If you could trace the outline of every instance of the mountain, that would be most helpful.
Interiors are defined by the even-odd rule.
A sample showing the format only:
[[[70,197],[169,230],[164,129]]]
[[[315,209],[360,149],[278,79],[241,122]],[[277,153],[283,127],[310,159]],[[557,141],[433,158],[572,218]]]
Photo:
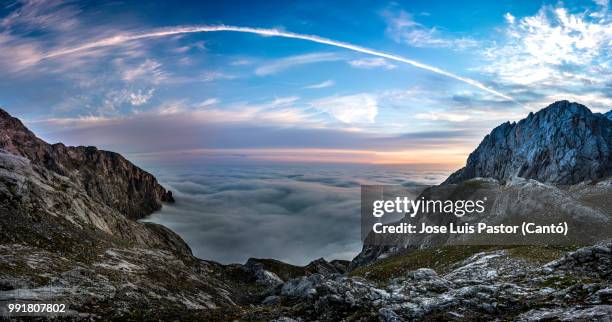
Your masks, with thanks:
[[[71,312],[83,312],[82,319],[95,319],[134,315],[147,319],[162,319],[188,306],[206,308],[232,307],[239,291],[213,274],[225,274],[226,268],[218,263],[202,261],[194,257],[188,245],[176,234],[163,226],[135,221],[162,207],[162,202],[172,202],[172,195],[159,184],[154,176],[138,168],[117,153],[102,151],[92,147],[67,147],[62,144],[50,145],[38,138],[19,121],[0,110],[0,232],[0,301],[50,301],[68,303]]]
[[[605,116],[609,119],[612,120],[612,110],[608,112],[603,115]]]
[[[271,259],[250,259],[244,264],[224,265],[194,257],[188,245],[176,234],[163,226],[136,221],[174,199],[152,175],[140,169],[118,154],[89,147],[67,147],[61,144],[50,145],[39,139],[18,120],[0,109],[0,302],[67,303],[69,316],[59,316],[63,320],[165,321],[170,320],[208,321],[314,321],[499,320],[537,321],[542,320],[604,320],[612,314],[611,291],[612,244],[606,243],[586,247],[506,246],[448,246],[408,251],[364,247],[364,254],[379,254],[347,271],[347,261],[317,259],[302,268]],[[513,178],[504,184],[492,179],[476,178],[447,186],[462,188],[464,193],[472,193],[486,186],[501,194],[501,205],[516,204],[514,195],[503,195],[505,191],[530,195],[524,207],[544,199],[570,196],[576,203],[562,203],[558,206],[580,215],[600,214],[602,210],[599,200],[609,200],[612,181],[601,180],[595,184],[577,185],[566,192],[533,180]],[[0,317],[12,320],[20,318],[0,307]]]
[[[444,183],[457,183],[476,177],[494,178],[502,181],[514,177],[520,177],[553,184],[574,184],[588,180],[595,180],[612,174],[612,122],[610,111],[607,116],[597,113],[593,113],[583,105],[566,101],[558,101],[516,123],[507,122],[495,128],[468,157],[466,166],[451,175]]]
[[[349,262],[317,260],[304,267],[295,266],[272,260],[250,260],[245,264],[223,265],[194,257],[190,248],[177,234],[160,225],[136,221],[161,208],[164,202],[175,202],[171,192],[162,187],[154,176],[139,168],[117,153],[99,150],[94,147],[68,147],[60,143],[51,145],[38,138],[17,119],[0,109],[0,233],[0,302],[11,301],[63,302],[69,304],[69,309],[81,319],[156,320],[186,319],[191,320],[228,320],[224,317],[239,316],[242,308],[261,303],[271,288],[292,278],[315,274],[331,274],[345,271]],[[0,316],[6,314],[1,307]]]
[[[139,219],[161,208],[163,202],[173,202],[172,193],[159,185],[155,177],[132,164],[123,157],[117,153],[99,150],[94,147],[68,147],[60,143],[51,145],[38,138],[17,119],[0,109],[0,148],[9,153],[27,158],[31,162],[59,175],[68,177],[84,189],[89,197],[119,211],[133,219]]]
[[[612,208],[607,200],[612,191],[609,184],[612,180],[612,121],[605,114],[593,113],[583,105],[566,101],[558,101],[515,123],[506,122],[492,130],[469,156],[465,167],[450,175],[442,185],[432,187],[421,196],[441,200],[462,198],[466,200],[477,200],[488,196],[488,208],[484,213],[463,218],[454,219],[456,226],[466,221],[496,223],[519,222],[524,219],[547,221],[551,214],[555,215],[554,220],[571,222],[580,229],[573,229],[568,238],[583,242],[582,236],[589,236],[599,240],[601,233],[596,227],[609,227]],[[350,269],[354,269],[395,253],[426,247],[430,245],[457,244],[455,236],[445,236],[433,241],[430,236],[419,236],[411,235],[391,242],[392,246],[379,246],[365,245],[360,253],[351,262]],[[442,216],[423,216],[424,221]],[[563,188],[558,185],[575,185]],[[445,222],[437,222],[433,224],[449,224]]]
[[[418,226],[422,223],[448,226],[450,222],[457,227],[467,223],[485,222],[491,225],[526,222],[556,223],[566,221],[571,228],[567,235],[559,238],[571,244],[597,243],[609,246],[612,216],[611,130],[610,113],[604,114],[593,113],[583,105],[560,100],[516,123],[505,123],[494,129],[469,156],[466,166],[453,174],[443,184],[425,189],[417,199],[422,197],[426,200],[481,200],[487,196],[487,207],[483,213],[457,218],[439,213],[433,213],[413,219],[404,218],[401,222],[410,222]],[[513,256],[538,258],[543,259],[551,255],[551,247],[546,246],[549,236],[537,235],[529,243],[537,246],[516,246],[517,242],[502,235],[495,235],[493,240],[483,240],[476,237],[449,234],[433,235],[414,234],[393,236],[383,245],[374,245],[375,237],[370,233],[361,251],[352,261],[349,267],[350,274],[369,278],[378,282],[399,279],[399,284],[389,284],[390,289],[410,289],[411,305],[401,304],[388,311],[387,320],[432,318],[458,320],[482,319],[486,316],[472,310],[462,311],[456,303],[475,303],[476,299],[471,296],[461,297],[473,287],[487,294],[485,298],[498,297],[520,298],[528,302],[535,298],[530,295],[502,295],[498,278],[515,285],[521,285],[519,289],[544,292],[550,278],[567,280],[582,273],[569,270],[557,277],[547,275],[552,267],[562,260],[522,272],[533,263],[519,261],[511,264]],[[491,318],[524,321],[557,320],[601,320],[612,313],[609,300],[572,306],[568,303],[554,305],[546,309],[536,309],[516,315],[504,316],[510,309],[507,302],[497,307]],[[554,286],[565,291],[551,293],[551,299],[578,290],[574,283]],[[612,252],[604,250],[602,260],[612,263]],[[430,285],[427,298],[420,300],[423,285]],[[589,269],[602,272],[609,269],[596,264]],[[421,267],[436,267],[435,272],[417,270]],[[601,285],[607,289],[611,285],[607,276]],[[471,281],[468,288],[459,286],[465,281]],[[492,278],[485,281],[488,268]],[[522,282],[515,283],[518,276],[522,276]],[[443,314],[451,310],[458,315]],[[492,300],[499,305],[505,300]],[[459,263],[458,258],[469,258]],[[413,280],[428,280],[422,283]]]

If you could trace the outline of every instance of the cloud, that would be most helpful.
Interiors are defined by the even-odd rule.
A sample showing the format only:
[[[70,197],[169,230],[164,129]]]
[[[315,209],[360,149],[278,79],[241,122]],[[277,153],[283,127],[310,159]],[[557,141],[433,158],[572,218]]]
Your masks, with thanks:
[[[605,18],[608,14],[609,16],[609,0],[594,0],[595,3],[599,6],[599,10],[595,12],[590,13],[590,16],[594,18]]]
[[[129,97],[128,100],[130,104],[134,106],[138,106],[142,105],[146,103],[152,98],[154,93],[154,89],[150,89],[147,91],[137,90],[137,91],[129,93]]]
[[[299,34],[275,29],[270,29],[221,25],[216,26],[183,26],[159,29],[148,32],[129,34],[120,33],[113,36],[87,42],[77,46],[71,47],[61,47],[51,51],[39,57],[37,61],[29,62],[35,64],[41,61],[82,53],[98,48],[105,48],[147,39],[172,36],[193,33],[227,31],[256,34],[264,36],[272,36],[295,39],[299,39],[346,49],[403,63],[460,81],[507,100],[516,102],[513,98],[498,91],[476,80],[458,75],[441,69],[437,67],[421,63],[417,61],[403,57],[347,43],[321,37],[314,35]],[[276,71],[273,67],[272,71]]]
[[[341,59],[337,54],[331,53],[311,53],[307,54],[293,56],[280,59],[259,67],[255,70],[255,74],[259,76],[265,76],[275,74],[290,68],[303,65],[317,63],[321,62],[336,61]]]
[[[153,96],[155,91],[154,89],[143,90],[141,89],[136,90],[124,89],[119,90],[109,90],[104,96],[101,104],[98,108],[97,112],[102,115],[112,115],[117,113],[120,109],[122,107],[126,105],[135,106],[140,106],[147,103]]]
[[[587,106],[595,112],[606,112],[612,110],[612,97],[604,93],[596,92],[587,92],[578,94],[569,92],[557,92],[553,94],[547,95],[538,100],[528,104],[528,108],[534,111],[541,109],[541,107],[552,102],[560,100],[566,100],[578,102]]]
[[[205,100],[198,104],[196,105],[199,107],[203,108],[215,105],[218,105],[221,101],[217,98],[209,98]]]
[[[148,59],[143,62],[135,67],[131,68],[124,65],[124,63],[119,63],[122,68],[122,79],[126,82],[149,82],[155,84],[161,83],[167,79],[167,74],[161,69],[162,65],[157,61],[152,59]]]
[[[421,120],[433,120],[431,121],[443,120],[453,122],[462,122],[468,120],[470,116],[463,113],[446,113],[438,111],[437,112],[419,113],[415,115],[415,118]]]
[[[357,171],[361,168],[331,167],[329,171],[320,171],[321,168],[259,167],[255,169],[248,167],[227,168],[218,168],[214,171],[191,172],[174,175],[158,175],[160,182],[172,190],[177,202],[172,205],[164,205],[162,210],[145,219],[168,227],[184,238],[198,257],[226,263],[243,263],[250,257],[273,258],[297,265],[304,265],[317,258],[350,260],[361,250],[360,229],[360,184],[397,184],[408,181],[424,183],[439,183],[448,173],[437,171],[417,174],[405,169],[385,169],[381,171]]]
[[[392,69],[396,68],[396,66],[390,63],[386,60],[382,58],[376,57],[374,58],[366,58],[353,60],[349,61],[349,63],[352,67],[361,68],[371,69],[372,68],[381,68],[389,70]]]
[[[339,121],[350,124],[353,123],[374,123],[378,111],[378,107],[376,97],[369,94],[354,94],[356,95],[336,96],[321,99],[311,102],[313,106],[331,115]]]
[[[229,74],[223,72],[213,71],[206,71],[202,73],[201,73],[195,77],[194,77],[190,79],[183,79],[179,78],[177,82],[184,81],[188,82],[188,81],[211,82],[219,80],[228,80],[237,78],[237,76]]]
[[[275,98],[273,102],[272,103],[273,106],[279,106],[290,105],[294,103],[299,100],[299,97],[295,96],[291,96],[287,97],[283,97]]]
[[[416,47],[436,47],[456,49],[460,50],[478,46],[478,42],[474,39],[463,37],[457,38],[453,38],[442,36],[440,32],[435,28],[429,28],[415,21],[411,14],[403,10],[386,10],[382,13],[387,25],[386,34],[398,43],[404,43]]]
[[[609,55],[612,50],[612,23],[607,13],[605,18],[592,19],[586,12],[572,13],[562,7],[543,6],[534,16],[508,19],[509,13],[505,15],[507,22],[514,21],[504,29],[505,39],[484,51],[483,55],[490,62],[479,70],[492,74],[499,83],[507,85],[535,86],[540,89],[563,89],[568,90],[572,87],[582,88],[610,83],[612,74]]]
[[[481,134],[466,130],[444,130],[440,126],[436,132],[414,130],[414,133],[384,134],[377,130],[370,131],[356,130],[347,124],[318,120],[324,114],[318,111],[304,111],[291,106],[276,106],[271,102],[259,105],[232,105],[220,107],[212,105],[206,108],[191,106],[184,100],[165,102],[150,112],[140,112],[127,116],[88,116],[73,118],[56,118],[26,123],[36,133],[49,142],[63,142],[69,145],[91,145],[129,155],[131,159],[141,162],[148,161],[166,165],[181,162],[191,166],[201,164],[202,159],[241,161],[356,163],[414,163],[443,164],[449,168],[463,163],[470,147],[481,139]],[[361,98],[335,98],[337,102],[361,102]]]
[[[253,62],[251,60],[247,59],[237,59],[239,60],[235,60],[231,62],[230,61],[230,65],[235,66],[244,66],[253,64]]]
[[[514,23],[516,19],[511,13],[508,12],[504,14],[504,19],[505,19],[507,23],[511,24],[515,24]]]
[[[166,102],[160,106],[156,109],[156,114],[162,116],[167,116],[171,115],[180,114],[187,112],[187,107],[184,100],[175,100],[177,101],[172,101]]]
[[[19,28],[27,30],[48,29],[63,31],[69,30],[78,27],[79,23],[77,16],[81,11],[78,7],[71,5],[67,2],[55,0],[46,1],[26,0],[21,1],[17,1],[9,6],[17,7],[12,12],[0,20],[0,26],[9,30]]]
[[[265,173],[243,169],[236,169],[225,174],[223,180],[217,180],[215,175],[194,175],[160,179],[175,192],[177,204],[164,206],[161,211],[146,219],[168,227],[183,237],[198,257],[219,261],[223,263],[244,263],[249,257],[272,258],[303,266],[316,258],[325,257],[330,261],[338,253],[348,254],[347,260],[358,253],[361,247],[359,229],[359,194],[354,182],[351,188],[338,187],[333,184],[300,181],[300,173],[288,171],[284,172],[269,171]],[[337,182],[348,181],[347,178],[337,177],[326,178]],[[297,174],[297,179],[290,179]]]
[[[331,87],[335,85],[335,82],[332,80],[325,80],[327,81],[323,81],[323,82],[310,85],[303,87],[306,89],[319,89]]]

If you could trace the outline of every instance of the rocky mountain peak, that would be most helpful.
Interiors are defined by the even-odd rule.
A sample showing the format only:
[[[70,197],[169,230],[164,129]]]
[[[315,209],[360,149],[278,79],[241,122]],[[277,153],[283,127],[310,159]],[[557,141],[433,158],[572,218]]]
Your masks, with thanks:
[[[612,110],[604,114],[604,116],[611,120],[612,120]]]
[[[35,165],[46,169],[68,178],[82,186],[91,198],[121,212],[132,219],[139,219],[161,208],[163,202],[174,202],[171,192],[166,190],[159,184],[154,176],[136,166],[117,153],[102,150],[89,146],[70,147],[60,143],[51,145],[42,140],[24,126],[22,122],[0,108],[0,149],[12,154],[27,158]]]
[[[444,183],[456,183],[477,177],[489,177],[501,180],[506,180],[513,177],[521,177],[556,184],[573,184],[588,180],[596,180],[612,173],[612,121],[609,113],[605,114],[593,113],[585,106],[578,103],[566,101],[558,101],[535,113],[530,113],[526,118],[514,123],[506,122],[492,130],[482,141],[475,151],[470,154],[465,167],[452,174]]]

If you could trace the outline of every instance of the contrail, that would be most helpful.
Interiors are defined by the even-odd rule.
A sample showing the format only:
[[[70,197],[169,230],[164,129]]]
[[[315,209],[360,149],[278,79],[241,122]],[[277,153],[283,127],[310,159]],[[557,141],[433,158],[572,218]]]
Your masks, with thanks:
[[[112,46],[118,45],[129,41],[182,34],[190,33],[211,32],[226,31],[248,33],[256,34],[266,36],[271,36],[306,40],[317,43],[338,47],[403,63],[419,68],[463,82],[510,101],[517,103],[513,98],[486,86],[478,81],[451,73],[436,67],[421,63],[417,61],[400,56],[371,49],[314,35],[307,35],[273,29],[242,27],[223,25],[216,26],[189,26],[160,29],[154,32],[135,34],[121,35],[115,36],[84,44],[80,46],[50,52],[42,56],[42,60],[70,54],[99,47]]]

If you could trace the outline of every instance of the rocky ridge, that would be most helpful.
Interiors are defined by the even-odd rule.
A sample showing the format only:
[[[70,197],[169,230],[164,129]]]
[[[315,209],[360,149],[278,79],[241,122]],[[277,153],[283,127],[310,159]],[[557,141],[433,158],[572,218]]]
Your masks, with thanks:
[[[49,171],[68,178],[83,188],[89,197],[119,211],[129,217],[135,219],[139,219],[161,208],[162,202],[173,202],[172,192],[166,190],[159,184],[154,176],[137,167],[117,153],[100,150],[94,147],[68,147],[60,143],[51,145],[38,138],[17,119],[0,109],[0,148],[9,153],[27,158],[34,165],[42,167]]]
[[[381,262],[343,276],[338,274],[325,276],[316,274],[291,280],[277,287],[266,301],[273,309],[271,313],[259,310],[246,317],[267,318],[278,318],[279,313],[285,314],[283,321],[336,321],[340,320],[385,321],[443,320],[448,321],[483,320],[546,321],[552,320],[565,321],[587,320],[604,321],[612,315],[612,305],[610,279],[612,271],[612,244],[602,244],[580,249],[548,263],[542,263],[543,248],[528,247],[480,251],[473,247],[473,254],[449,264],[448,268],[437,271],[429,268],[421,268],[402,272],[400,265],[389,268],[392,274],[386,278],[375,275],[384,273],[379,269],[387,263]],[[429,264],[442,260],[431,257]]]
[[[452,174],[444,184],[458,183],[472,178],[481,177],[493,178],[504,181],[515,176],[553,184],[574,184],[589,180],[595,180],[612,174],[612,111],[604,115],[592,112],[583,105],[566,101],[558,101],[516,123],[507,122],[493,129],[491,133],[485,137],[475,151],[470,154],[465,167]]]

